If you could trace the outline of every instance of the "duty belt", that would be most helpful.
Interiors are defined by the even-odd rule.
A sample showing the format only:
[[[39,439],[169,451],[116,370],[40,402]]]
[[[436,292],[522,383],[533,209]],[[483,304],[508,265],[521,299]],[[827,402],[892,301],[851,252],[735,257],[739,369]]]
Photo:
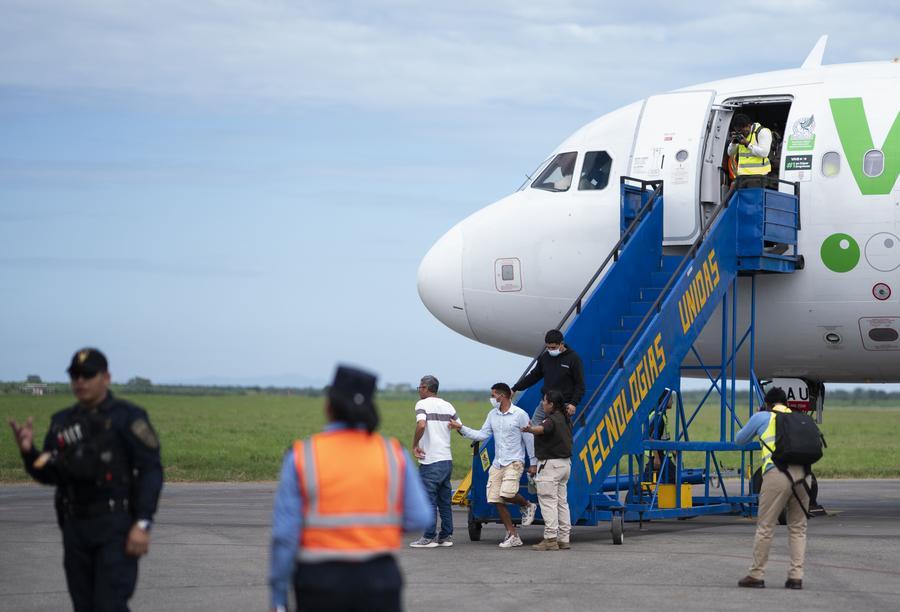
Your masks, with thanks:
[[[75,518],[91,518],[107,514],[129,511],[129,502],[127,498],[109,498],[88,503],[82,503],[78,504],[70,502],[65,504],[64,509],[64,513]]]

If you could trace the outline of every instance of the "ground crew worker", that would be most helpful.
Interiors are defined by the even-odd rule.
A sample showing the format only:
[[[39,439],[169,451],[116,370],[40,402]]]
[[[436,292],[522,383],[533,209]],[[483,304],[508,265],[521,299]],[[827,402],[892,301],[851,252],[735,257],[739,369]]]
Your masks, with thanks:
[[[766,393],[764,407],[748,421],[735,437],[735,442],[741,445],[748,444],[757,435],[761,441],[762,483],[759,494],[757,524],[753,550],[753,559],[748,575],[737,582],[740,587],[762,588],[766,585],[763,579],[775,525],[783,508],[787,505],[787,520],[789,536],[790,566],[785,588],[802,589],[806,540],[808,495],[803,483],[807,475],[803,465],[786,465],[789,476],[776,467],[772,459],[775,448],[776,426],[776,412],[787,413],[792,412],[786,407],[787,398],[783,389],[776,387]]]
[[[557,390],[562,393],[566,404],[566,412],[570,417],[574,415],[577,406],[583,397],[585,390],[583,364],[577,353],[565,344],[563,333],[555,328],[545,333],[545,350],[538,358],[534,367],[512,386],[513,393],[529,388],[542,379],[544,380],[542,395],[551,390]],[[532,418],[532,424],[539,424],[544,418],[543,410],[539,402]]]
[[[144,410],[128,402],[116,398],[107,390],[111,380],[106,357],[98,349],[86,348],[75,353],[68,369],[73,393],[78,400],[75,405],[54,414],[40,454],[33,444],[33,422],[31,417],[22,425],[10,420],[27,472],[40,483],[56,485],[57,518],[63,534],[64,566],[68,588],[75,611],[128,611],[127,603],[135,590],[139,557],[148,552],[151,527],[163,481],[159,441]]]
[[[397,441],[374,433],[379,421],[374,401],[376,377],[368,372],[339,365],[327,395],[325,409],[328,422],[324,431],[296,443],[285,455],[273,508],[270,576],[271,606],[276,610],[286,609],[288,586],[292,574],[298,611],[400,611],[402,579],[393,551],[400,547],[402,530],[422,530],[430,524],[432,510],[411,459]]]
[[[758,187],[763,186],[762,178],[770,173],[772,168],[768,158],[772,143],[772,132],[760,124],[752,122],[748,116],[743,114],[736,114],[732,121],[731,141],[728,146],[727,151],[731,171],[736,178],[751,176],[761,177],[758,181],[749,181],[745,180],[740,183],[744,187]]]

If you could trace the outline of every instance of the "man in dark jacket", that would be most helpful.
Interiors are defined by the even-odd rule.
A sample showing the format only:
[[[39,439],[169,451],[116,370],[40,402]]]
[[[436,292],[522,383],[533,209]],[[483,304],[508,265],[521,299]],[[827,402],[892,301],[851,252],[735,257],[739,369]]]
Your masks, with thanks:
[[[68,588],[76,612],[99,610],[128,611],[127,602],[135,590],[139,557],[148,552],[151,526],[163,482],[159,441],[145,411],[137,406],[114,397],[108,390],[110,379],[106,358],[98,349],[86,348],[75,353],[68,369],[76,404],[53,415],[41,452],[35,446],[32,418],[20,425],[11,419],[10,423],[27,472],[38,482],[56,486],[56,509],[63,537],[64,566]]]
[[[565,345],[562,331],[554,329],[548,331],[545,336],[545,350],[538,358],[535,366],[511,388],[514,393],[528,388],[543,379],[544,383],[542,394],[552,390],[561,391],[566,405],[566,411],[569,416],[574,415],[577,406],[583,397],[585,390],[583,366],[580,358],[576,352]],[[544,416],[543,408],[539,405],[533,416],[532,423],[539,424]]]

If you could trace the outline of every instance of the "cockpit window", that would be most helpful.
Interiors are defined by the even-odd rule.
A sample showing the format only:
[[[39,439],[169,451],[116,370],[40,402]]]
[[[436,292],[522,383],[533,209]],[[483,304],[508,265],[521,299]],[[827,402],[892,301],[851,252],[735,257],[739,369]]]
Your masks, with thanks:
[[[559,154],[552,160],[538,177],[531,185],[532,188],[556,192],[560,192],[568,190],[571,185],[577,154],[576,152],[568,152]]]
[[[609,180],[611,169],[611,158],[607,152],[603,151],[595,151],[586,153],[580,176],[579,186],[579,190],[603,190],[607,185]]]
[[[534,176],[541,170],[550,162],[551,158],[548,157],[541,162],[534,170],[534,171],[527,175],[523,182],[516,191],[521,191],[530,185],[532,181]]]

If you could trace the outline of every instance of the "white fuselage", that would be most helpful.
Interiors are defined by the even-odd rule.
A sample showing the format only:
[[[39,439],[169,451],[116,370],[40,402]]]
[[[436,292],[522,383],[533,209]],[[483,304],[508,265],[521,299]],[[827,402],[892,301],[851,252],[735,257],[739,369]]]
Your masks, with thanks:
[[[896,179],[900,163],[900,63],[883,62],[816,67],[755,75],[711,83],[639,101],[596,119],[566,139],[548,159],[543,169],[575,158],[570,187],[563,182],[533,184],[479,211],[457,224],[434,245],[419,266],[419,293],[427,308],[448,327],[479,342],[524,355],[534,355],[542,348],[544,331],[554,327],[619,238],[620,176],[663,180],[667,245],[675,251],[692,242],[700,231],[704,213],[722,198],[718,174],[733,112],[755,112],[775,122],[784,135],[770,157],[780,156],[779,178],[800,184],[801,220],[798,251],[805,259],[805,268],[792,274],[757,276],[756,371],[762,376],[803,377],[824,382],[900,382],[900,203]],[[607,183],[603,189],[587,184],[588,163],[608,154]],[[716,355],[720,349],[718,324],[710,323],[696,346],[703,357]],[[748,279],[741,279],[738,304],[746,321],[749,311]]]

